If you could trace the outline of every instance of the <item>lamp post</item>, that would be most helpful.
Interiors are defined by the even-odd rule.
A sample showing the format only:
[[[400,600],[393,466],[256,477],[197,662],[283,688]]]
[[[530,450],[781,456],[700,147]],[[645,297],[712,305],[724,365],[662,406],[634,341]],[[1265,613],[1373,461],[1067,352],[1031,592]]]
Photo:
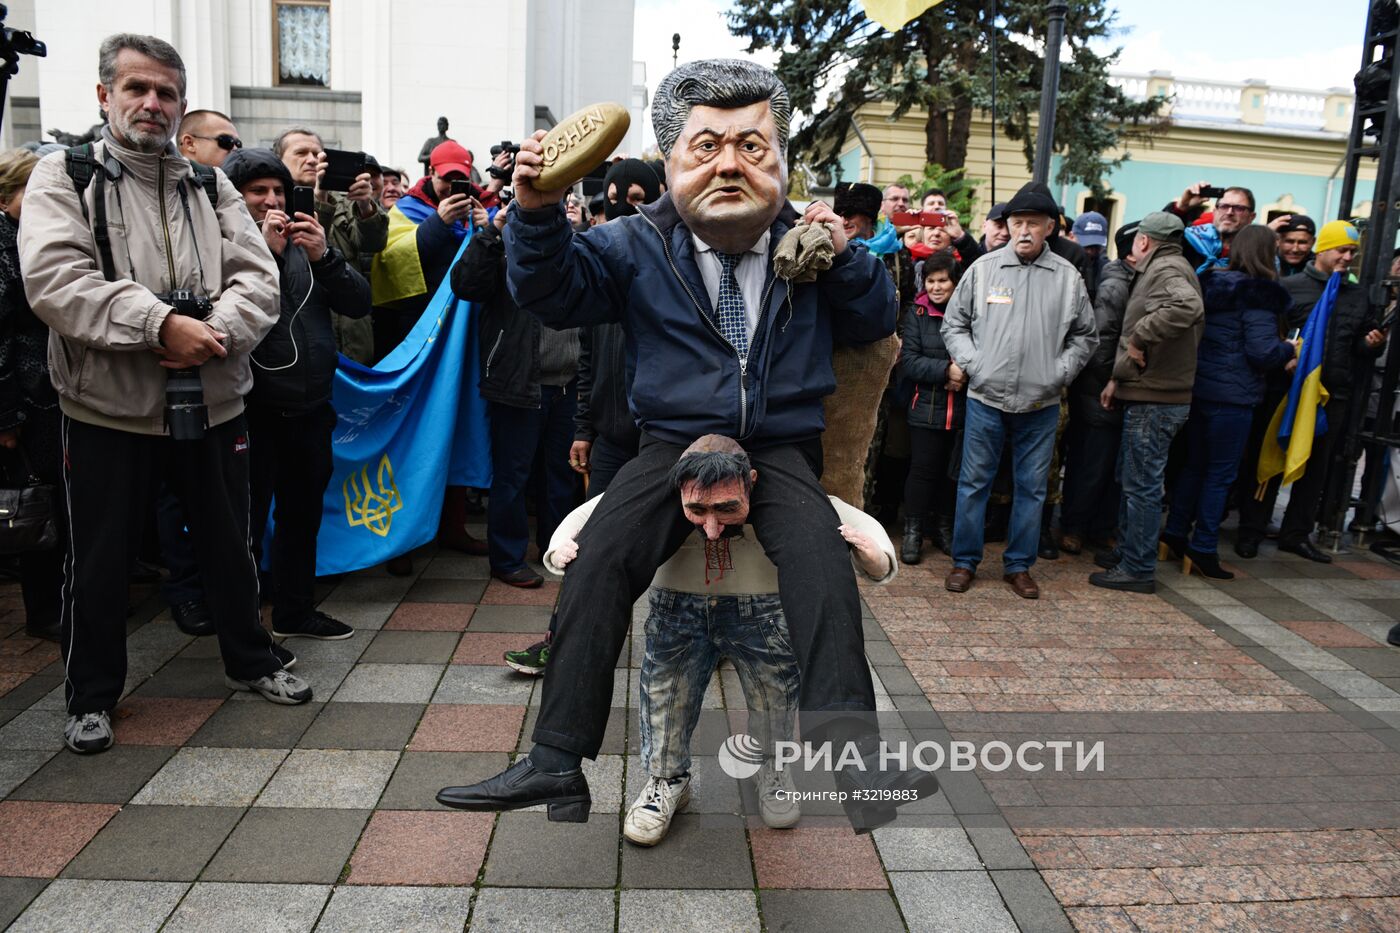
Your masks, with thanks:
[[[673,61],[673,70],[677,67],[678,61],[678,52],[681,38],[679,33],[674,33],[672,37]]]
[[[1067,0],[1048,0],[1046,6],[1048,21],[1038,132],[1033,167],[1033,181],[1047,183],[1054,136],[1055,112],[1059,82],[1059,60],[1064,31],[1064,21],[1068,5]]]

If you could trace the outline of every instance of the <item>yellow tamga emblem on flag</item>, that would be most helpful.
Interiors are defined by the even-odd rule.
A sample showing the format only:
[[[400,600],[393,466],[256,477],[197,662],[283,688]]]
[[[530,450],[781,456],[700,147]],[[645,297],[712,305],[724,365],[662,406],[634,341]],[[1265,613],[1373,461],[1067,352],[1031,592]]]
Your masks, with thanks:
[[[363,527],[382,537],[387,537],[391,526],[393,513],[403,508],[403,501],[394,479],[393,471],[389,456],[385,453],[379,463],[377,473],[377,490],[371,487],[368,463],[362,467],[358,474],[352,471],[342,485],[348,525],[352,527]]]

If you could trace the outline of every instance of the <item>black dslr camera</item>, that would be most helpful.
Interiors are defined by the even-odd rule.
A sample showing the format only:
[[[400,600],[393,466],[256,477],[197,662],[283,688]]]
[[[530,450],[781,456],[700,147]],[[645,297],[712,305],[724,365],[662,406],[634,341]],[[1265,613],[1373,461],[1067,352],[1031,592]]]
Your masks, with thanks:
[[[168,375],[164,413],[166,425],[173,440],[190,441],[202,439],[208,426],[208,414],[198,367],[171,370]],[[174,313],[202,320],[214,309],[207,297],[194,295],[189,289],[177,289],[156,297],[171,307]]]
[[[508,166],[502,168],[492,164],[487,169],[488,174],[495,178],[502,180],[507,180],[512,176],[514,167],[514,157],[519,151],[519,145],[504,139],[500,144],[494,145],[490,148],[490,154],[493,160],[504,152],[510,153],[512,158]]]

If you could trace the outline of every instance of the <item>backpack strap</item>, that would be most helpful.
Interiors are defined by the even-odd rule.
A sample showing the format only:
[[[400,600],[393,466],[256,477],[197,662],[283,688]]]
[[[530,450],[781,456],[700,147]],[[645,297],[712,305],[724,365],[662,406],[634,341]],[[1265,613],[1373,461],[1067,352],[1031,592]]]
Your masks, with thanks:
[[[217,176],[213,168],[191,160],[190,164],[198,184],[202,187],[211,206],[217,210],[219,200]]]
[[[115,281],[114,262],[106,215],[105,193],[106,173],[95,157],[93,143],[88,143],[68,148],[65,152],[65,167],[74,185],[84,217],[91,225],[104,275],[107,281]],[[95,220],[89,216],[89,210],[83,194],[95,177],[97,184],[94,201]]]

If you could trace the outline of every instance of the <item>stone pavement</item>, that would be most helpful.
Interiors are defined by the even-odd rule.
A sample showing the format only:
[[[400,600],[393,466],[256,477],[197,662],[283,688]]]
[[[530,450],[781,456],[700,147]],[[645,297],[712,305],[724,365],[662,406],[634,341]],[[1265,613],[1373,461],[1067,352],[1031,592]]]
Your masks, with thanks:
[[[744,815],[744,788],[719,770],[715,753],[744,710],[733,669],[720,670],[695,740],[695,797],[662,847],[641,850],[620,839],[620,811],[640,788],[635,712],[640,639],[630,638],[617,670],[613,716],[600,758],[589,766],[595,813],[587,824],[550,824],[543,813],[468,814],[437,807],[435,790],[497,772],[527,740],[539,699],[538,682],[505,669],[499,655],[544,631],[557,586],[522,592],[488,580],[485,560],[420,551],[411,579],[366,570],[327,588],[322,608],[360,630],[347,642],[290,641],[317,702],[289,709],[225,690],[213,640],[181,636],[149,588],[133,590],[129,692],[116,713],[117,747],[87,759],[61,751],[61,669],[54,646],[24,637],[17,586],[0,590],[0,924],[16,930],[851,930],[1383,930],[1400,928],[1400,656],[1382,641],[1400,606],[1400,570],[1365,554],[1324,567],[1274,553],[1269,544],[1239,579],[1219,585],[1163,565],[1156,598],[1091,589],[1087,556],[1038,565],[1044,599],[1022,602],[1000,582],[995,553],[972,591],[958,597],[941,589],[947,558],[931,557],[887,588],[865,587],[867,653],[878,680],[880,708],[948,738],[1071,730],[1106,741],[1109,769],[1083,780],[981,770],[943,775],[944,794],[870,838],[816,815],[789,831],[771,831]]]

